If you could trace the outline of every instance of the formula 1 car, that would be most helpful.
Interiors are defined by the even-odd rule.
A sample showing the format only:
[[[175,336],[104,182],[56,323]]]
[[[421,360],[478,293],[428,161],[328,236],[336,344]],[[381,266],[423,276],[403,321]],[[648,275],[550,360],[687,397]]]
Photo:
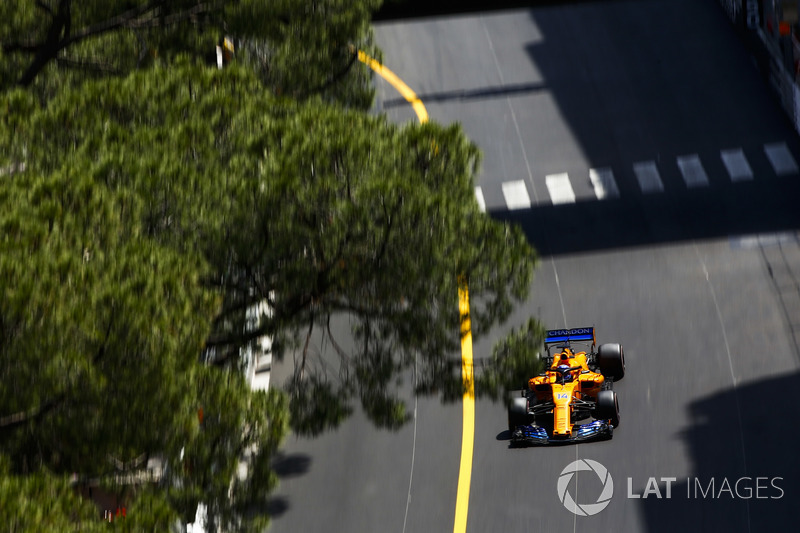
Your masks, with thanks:
[[[537,444],[543,445],[605,439],[612,438],[614,428],[619,425],[619,408],[616,394],[613,390],[613,384],[623,378],[625,373],[624,353],[621,344],[603,344],[596,348],[594,327],[546,331],[545,354],[540,355],[546,364],[546,372],[529,380],[527,390],[519,391],[511,400],[508,411],[508,420],[512,445]],[[576,351],[572,343],[587,344],[587,350]],[[589,418],[595,419],[587,423],[578,423]]]

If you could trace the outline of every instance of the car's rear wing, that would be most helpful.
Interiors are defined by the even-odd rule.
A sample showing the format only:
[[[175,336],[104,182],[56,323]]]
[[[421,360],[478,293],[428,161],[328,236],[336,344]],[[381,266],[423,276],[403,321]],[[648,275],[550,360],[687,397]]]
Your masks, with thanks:
[[[545,346],[549,346],[553,344],[575,341],[591,341],[594,346],[595,342],[595,336],[594,327],[585,327],[581,328],[564,329],[552,330],[546,330]]]

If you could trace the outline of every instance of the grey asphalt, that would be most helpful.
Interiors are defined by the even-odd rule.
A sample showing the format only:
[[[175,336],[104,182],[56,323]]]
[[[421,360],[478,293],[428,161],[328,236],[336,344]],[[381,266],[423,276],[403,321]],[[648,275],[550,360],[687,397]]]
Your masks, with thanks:
[[[520,223],[544,256],[530,296],[505,326],[474,345],[478,357],[509,328],[533,315],[550,327],[595,325],[599,342],[623,342],[629,373],[618,386],[623,420],[612,441],[553,448],[508,449],[504,407],[480,400],[477,404],[474,459],[467,531],[624,531],[628,532],[707,531],[758,532],[794,524],[793,504],[800,495],[800,465],[794,452],[800,431],[793,423],[795,390],[800,382],[800,267],[798,174],[776,176],[762,150],[765,143],[784,142],[797,161],[800,143],[715,0],[597,2],[382,24],[375,29],[387,65],[419,94],[434,121],[459,122],[485,153],[480,180],[491,216]],[[452,531],[461,433],[460,408],[420,399],[415,423],[397,433],[375,430],[358,414],[338,431],[313,440],[289,438],[278,466],[282,479],[273,501],[273,531]],[[555,486],[563,467],[577,459],[593,459],[605,465],[614,479],[615,493],[606,509],[593,517],[577,517],[561,506]],[[594,201],[588,180],[572,179],[578,203],[565,206],[548,206],[544,176],[559,171],[579,176],[600,165],[615,169],[620,199]],[[641,195],[630,165],[641,160],[657,160],[666,191],[657,197]],[[710,179],[707,190],[687,190],[674,161],[676,156],[697,153]],[[753,170],[753,182],[731,184],[719,159],[719,150],[741,147]],[[538,208],[510,212],[505,209],[500,183],[523,179]],[[416,118],[391,88],[380,82],[378,105],[394,120],[402,122]],[[578,503],[593,503],[600,491],[599,481],[582,471],[568,487]],[[744,477],[740,487],[768,484],[748,500],[720,489]],[[695,477],[704,491],[714,481],[713,497],[696,493]],[[676,477],[669,500],[663,478]],[[627,498],[627,493],[641,496],[656,477],[648,498]]]

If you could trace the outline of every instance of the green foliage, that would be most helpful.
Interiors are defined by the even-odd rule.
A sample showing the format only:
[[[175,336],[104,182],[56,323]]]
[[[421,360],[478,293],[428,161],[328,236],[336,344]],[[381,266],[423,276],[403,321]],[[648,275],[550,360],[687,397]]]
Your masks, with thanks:
[[[172,464],[180,465],[166,476],[166,482],[177,489],[170,490],[169,499],[181,515],[189,521],[193,520],[197,506],[201,502],[207,506],[208,517],[207,530],[214,531],[218,526],[223,531],[246,531],[257,524],[266,525],[262,518],[249,512],[264,506],[268,494],[277,484],[277,478],[270,466],[270,460],[288,430],[288,408],[286,396],[278,390],[251,392],[240,373],[205,366],[200,372],[201,392],[199,400],[203,408],[203,419],[200,429],[183,449],[183,456],[173,458]],[[245,476],[239,473],[240,459],[247,465]]]
[[[384,119],[312,101],[300,104],[257,91],[258,80],[243,68],[220,71],[181,61],[166,69],[158,68],[123,79],[85,85],[78,90],[64,92],[0,142],[9,162],[25,161],[30,171],[49,173],[81,163],[81,173],[119,193],[142,199],[139,220],[143,233],[170,250],[203,257],[209,269],[203,279],[206,287],[225,298],[207,345],[219,361],[237,359],[240,348],[264,333],[275,337],[279,348],[317,328],[328,334],[332,316],[351,315],[358,353],[344,357],[336,384],[343,407],[330,410],[334,421],[347,411],[347,398],[360,397],[393,413],[381,423],[394,427],[406,414],[389,397],[398,377],[417,361],[421,383],[443,376],[442,369],[459,349],[459,318],[456,303],[458,275],[467,275],[473,300],[472,329],[477,336],[508,316],[514,301],[526,296],[536,258],[517,227],[497,223],[479,211],[473,195],[473,181],[480,155],[458,127],[429,124],[396,126]],[[272,311],[255,330],[244,326],[246,308],[267,300]],[[313,371],[304,349],[293,386],[312,389],[318,383],[305,381]],[[21,107],[18,94],[6,98]]]
[[[29,507],[56,498],[56,517],[20,522],[22,530],[91,530],[87,504],[68,488],[65,478],[75,471],[130,501],[126,531],[163,531],[177,519],[191,520],[200,501],[207,505],[210,527],[254,532],[267,523],[263,505],[277,481],[269,461],[289,428],[312,435],[342,423],[358,400],[376,425],[395,430],[410,418],[398,391],[411,375],[416,392],[455,401],[463,394],[459,354],[458,278],[469,280],[473,334],[480,336],[508,317],[514,303],[527,295],[537,257],[518,228],[497,222],[479,211],[473,192],[481,154],[457,125],[393,125],[384,117],[365,114],[372,95],[368,70],[354,58],[356,48],[380,57],[370,42],[369,15],[379,2],[334,0],[123,2],[53,0],[42,2],[17,0],[0,4],[0,83],[0,378],[0,449],[2,502],[20,505],[13,492],[30,495]],[[478,373],[478,391],[492,396],[534,368],[526,360],[541,334],[533,322],[496,350],[491,364]],[[296,363],[286,391],[251,392],[243,379],[244,355],[263,335],[270,335],[276,360],[292,352]],[[156,455],[167,463],[162,487],[130,482],[131,466]],[[223,34],[237,40],[237,61],[220,71],[207,56]],[[321,335],[340,356],[326,362],[308,351],[311,335]],[[330,323],[344,320],[351,325],[353,346],[342,350]],[[258,306],[267,311],[255,319],[249,314]]]
[[[336,427],[352,413],[352,409],[347,402],[347,397],[339,392],[332,383],[313,373],[310,377],[302,380],[297,377],[290,381],[288,389],[291,394],[290,408],[292,429],[297,433],[302,435],[315,436],[325,431]]]
[[[126,511],[126,518],[113,522],[116,529],[126,533],[141,532],[151,532],[168,531],[176,522],[178,515],[168,501],[164,492],[146,486],[136,497]],[[104,531],[108,529],[109,524],[103,523]]]
[[[494,347],[490,361],[476,373],[475,387],[477,395],[488,397],[496,401],[504,397],[507,392],[512,390],[525,389],[529,379],[538,375],[543,369],[543,363],[539,356],[545,334],[545,330],[539,322],[531,318],[524,324],[511,332],[508,336],[497,343]]]
[[[114,194],[73,172],[64,171],[43,179],[30,172],[0,184],[0,204],[14,208],[0,214],[3,238],[0,259],[0,324],[2,328],[2,375],[7,385],[0,393],[4,413],[26,413],[26,417],[39,418],[50,412],[47,424],[37,424],[32,431],[14,435],[13,446],[22,458],[29,450],[45,448],[49,464],[58,471],[64,465],[90,474],[96,472],[97,460],[86,456],[86,443],[92,442],[96,455],[121,454],[166,446],[170,437],[159,430],[181,424],[189,411],[181,409],[192,383],[180,381],[183,387],[165,387],[161,383],[189,373],[214,311],[214,297],[198,286],[198,262],[137,235],[136,228],[124,222],[137,211],[136,201],[124,194]],[[154,400],[177,409],[149,410]]]
[[[283,0],[266,2],[262,0],[222,0],[210,2],[199,0],[133,0],[121,1],[95,0],[76,2],[69,0],[4,0],[0,5],[0,74],[0,90],[6,90],[15,84],[33,88],[48,100],[65,86],[88,79],[122,75],[159,63],[170,63],[178,54],[188,54],[216,65],[215,47],[228,35],[240,50],[240,60],[258,68],[267,86],[277,93],[305,97],[319,93],[331,100],[367,109],[373,99],[367,68],[353,60],[355,48],[376,53],[369,24],[371,14],[380,6],[380,0]]]
[[[276,0],[269,3],[269,17],[262,14],[264,2],[254,0],[236,8],[237,18],[230,17],[232,26],[250,29],[249,34],[256,38],[243,41],[243,49],[247,54],[247,61],[253,65],[266,85],[277,94],[303,98],[320,93],[328,100],[367,110],[374,98],[369,68],[357,61],[356,53],[360,49],[377,58],[382,55],[374,44],[370,22],[372,13],[380,7],[381,0],[318,0],[312,1]]]
[[[263,501],[273,483],[261,468],[260,479],[244,478],[250,488],[246,499],[232,500],[227,491],[242,450],[248,447],[263,466],[287,430],[285,399],[278,390],[267,396],[249,393],[241,377],[201,365],[197,360],[221,299],[200,282],[208,271],[203,258],[189,249],[172,248],[148,235],[141,223],[147,213],[138,196],[123,188],[113,189],[91,178],[109,162],[75,158],[48,173],[29,171],[13,174],[0,181],[0,341],[0,375],[6,385],[0,389],[0,451],[14,459],[13,473],[36,475],[43,466],[60,478],[42,474],[45,485],[76,471],[91,479],[121,473],[118,466],[142,456],[167,455],[170,464],[177,465],[180,448],[187,448],[187,460],[203,475],[179,480],[183,490],[163,502],[165,516],[182,505],[187,493],[210,504],[210,520],[238,526],[244,523],[231,505],[244,501]],[[206,405],[214,415],[200,428],[197,409]],[[47,500],[32,500],[30,504],[50,508]],[[57,504],[69,508],[73,500],[63,500]]]
[[[105,530],[104,525],[97,518],[93,504],[81,499],[69,486],[67,481],[44,470],[25,476],[11,475],[7,459],[0,455],[0,507],[3,511],[3,530],[18,533],[38,533],[44,531],[77,531],[80,523],[80,530],[91,533]]]

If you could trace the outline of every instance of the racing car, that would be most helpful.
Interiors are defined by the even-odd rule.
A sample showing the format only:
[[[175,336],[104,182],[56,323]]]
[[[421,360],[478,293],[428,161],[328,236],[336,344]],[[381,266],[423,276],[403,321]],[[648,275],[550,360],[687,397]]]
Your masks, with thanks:
[[[624,353],[621,344],[603,344],[596,348],[595,332],[593,327],[546,331],[545,352],[541,356],[545,363],[545,372],[529,380],[527,390],[520,391],[511,398],[508,411],[508,420],[512,445],[540,445],[610,439],[619,423],[619,410],[617,397],[612,385],[623,378],[625,373]],[[582,351],[574,345],[585,346]],[[580,423],[591,418],[590,422]]]

